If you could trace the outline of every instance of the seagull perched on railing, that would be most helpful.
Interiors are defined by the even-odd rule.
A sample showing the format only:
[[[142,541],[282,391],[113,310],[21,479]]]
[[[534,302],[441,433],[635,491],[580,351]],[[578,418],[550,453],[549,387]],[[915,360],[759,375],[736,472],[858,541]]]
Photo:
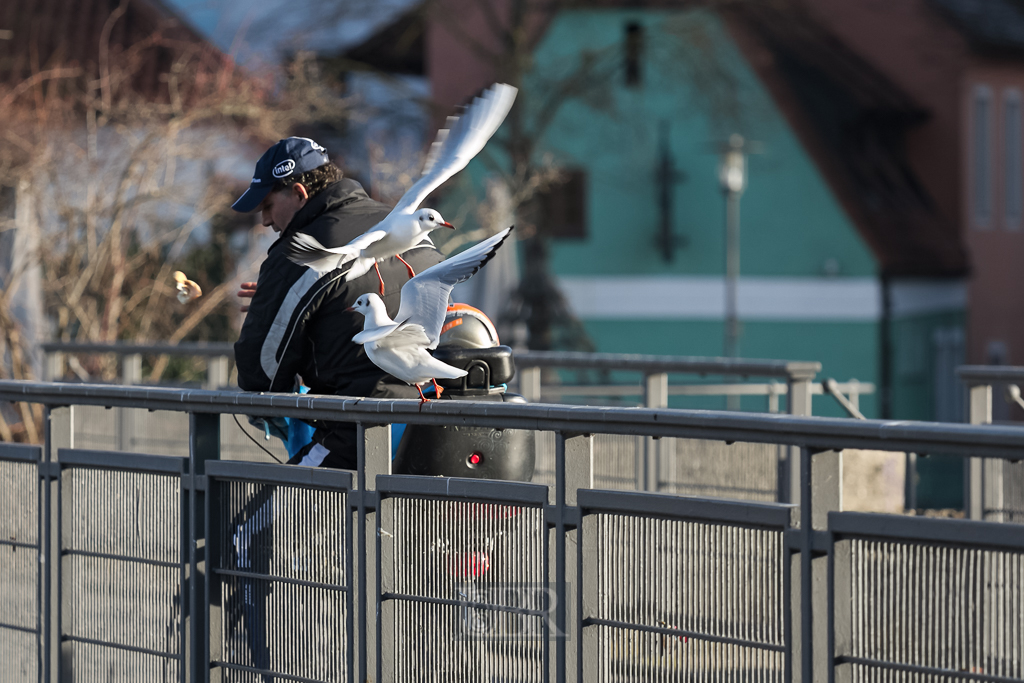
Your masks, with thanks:
[[[463,252],[431,267],[406,282],[401,289],[401,300],[396,322],[389,317],[383,300],[375,293],[362,294],[348,310],[361,313],[365,317],[363,330],[352,337],[353,342],[362,344],[369,359],[382,370],[418,389],[422,402],[426,402],[421,385],[432,380],[439,397],[436,377],[454,379],[464,377],[468,372],[437,360],[427,351],[436,348],[445,317],[451,291],[455,285],[468,279],[489,261],[511,232],[511,227]]]
[[[384,283],[376,263],[394,255],[405,264],[410,278],[415,276],[414,269],[399,255],[420,243],[431,231],[443,227],[454,229],[436,210],[427,208],[417,210],[421,202],[433,191],[465,166],[484,146],[501,124],[513,104],[518,89],[506,84],[495,84],[472,102],[460,116],[447,118],[447,127],[439,131],[428,155],[420,178],[402,197],[390,213],[379,223],[343,247],[327,248],[308,234],[296,233],[287,247],[287,256],[295,263],[308,266],[321,274],[351,263],[345,281],[355,279],[374,267],[380,279],[380,295],[384,296]]]

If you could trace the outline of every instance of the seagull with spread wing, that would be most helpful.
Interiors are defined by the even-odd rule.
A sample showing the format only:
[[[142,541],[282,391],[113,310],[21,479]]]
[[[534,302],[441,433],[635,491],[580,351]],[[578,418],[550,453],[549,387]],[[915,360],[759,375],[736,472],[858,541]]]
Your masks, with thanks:
[[[490,260],[511,232],[510,227],[467,250],[429,268],[403,284],[397,322],[389,317],[383,300],[375,293],[362,294],[349,309],[364,315],[364,329],[352,337],[354,342],[362,344],[369,359],[377,366],[391,375],[416,387],[425,403],[421,385],[432,380],[439,396],[436,377],[455,379],[467,375],[466,371],[436,360],[428,351],[437,347],[447,309],[450,293],[455,285],[468,279]]]
[[[410,278],[416,277],[413,268],[399,255],[423,241],[431,231],[443,227],[454,229],[435,209],[417,209],[427,196],[464,167],[485,145],[501,124],[513,104],[518,89],[505,84],[495,84],[472,102],[460,116],[448,118],[446,128],[439,131],[429,153],[420,178],[402,197],[393,209],[380,223],[342,247],[328,248],[309,235],[302,233],[295,234],[288,246],[287,256],[295,263],[308,266],[321,274],[352,263],[345,280],[352,280],[375,268],[380,279],[380,295],[384,295],[384,283],[376,263],[394,255],[405,264]]]

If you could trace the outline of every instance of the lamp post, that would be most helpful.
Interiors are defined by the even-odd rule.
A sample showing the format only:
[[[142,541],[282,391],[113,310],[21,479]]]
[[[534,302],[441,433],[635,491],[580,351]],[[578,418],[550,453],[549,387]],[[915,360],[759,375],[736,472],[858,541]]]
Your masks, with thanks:
[[[719,181],[726,199],[726,242],[725,335],[724,349],[726,357],[736,357],[738,353],[739,327],[737,304],[737,294],[740,264],[739,237],[739,203],[746,184],[746,167],[745,140],[740,134],[733,134],[723,151],[719,166]]]
[[[730,358],[738,357],[739,348],[739,326],[737,300],[740,265],[740,235],[739,214],[740,198],[746,186],[746,169],[745,140],[740,134],[733,134],[723,150],[719,166],[719,182],[725,196],[726,220],[726,239],[725,318],[724,355]],[[727,410],[740,411],[740,395],[729,395],[727,399]]]

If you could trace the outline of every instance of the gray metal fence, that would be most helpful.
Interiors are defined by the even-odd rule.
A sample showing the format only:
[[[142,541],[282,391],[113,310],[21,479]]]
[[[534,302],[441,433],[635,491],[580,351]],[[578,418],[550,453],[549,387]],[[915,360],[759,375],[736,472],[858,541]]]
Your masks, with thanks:
[[[39,561],[42,555],[44,523],[39,469],[43,449],[36,446],[0,444],[0,553],[3,557],[0,585],[0,665],[0,677],[28,681],[39,680],[41,655],[40,647],[43,617],[43,570]]]
[[[261,681],[272,675],[287,680],[328,681],[354,680],[354,660],[352,534],[348,497],[353,485],[351,473],[232,462],[209,462],[207,466],[206,508],[210,551],[206,587],[209,597],[210,666],[230,680]]]
[[[5,661],[39,661],[38,680],[467,681],[884,680],[1022,681],[1024,531],[1015,525],[840,513],[841,449],[856,448],[1017,459],[1024,455],[1024,428],[874,421],[721,412],[447,402],[386,401],[0,381],[0,398],[47,405],[47,444],[38,463],[24,453],[0,449],[0,462],[34,466],[38,505],[38,636],[5,645]],[[765,443],[797,449],[800,506],[595,490],[595,434]],[[390,421],[548,431],[554,434],[554,485],[390,476]],[[359,466],[355,474],[218,460],[222,412],[353,421],[359,425]],[[68,450],[71,405],[110,405],[189,414],[189,461]],[[17,482],[4,480],[0,500],[14,493]]]
[[[62,449],[57,456],[61,480],[57,489],[60,610],[58,614],[61,670],[68,680],[87,680],[102,672],[108,680],[179,680],[184,670],[186,650],[184,620],[187,614],[183,600],[188,594],[187,535],[183,523],[188,519],[181,479],[188,463],[186,459]]]
[[[501,679],[511,674],[515,681],[543,681],[549,654],[548,644],[553,634],[546,618],[548,607],[548,536],[545,518],[547,487],[527,484],[392,476],[379,478],[380,507],[378,511],[378,637],[381,680],[477,681]]]
[[[875,391],[872,383],[813,381],[821,366],[816,362],[615,354],[529,351],[515,354],[519,371],[513,387],[530,401],[609,402],[618,406],[643,405],[649,408],[667,408],[671,396],[718,397],[764,396],[766,411],[810,416],[814,395],[831,394],[850,414],[859,417],[859,396]],[[715,440],[679,439],[656,440],[641,437],[598,434],[595,439],[596,463],[595,484],[604,489],[649,491],[784,502],[789,501],[795,483],[789,464],[790,450],[769,444],[739,443],[728,447]],[[132,408],[109,409],[81,406],[73,414],[75,446],[185,456],[188,450],[186,416],[169,412],[155,414]],[[64,378],[68,360],[83,354],[106,354],[119,358],[121,384],[141,384],[143,358],[166,354],[207,359],[206,388],[219,388],[228,384],[232,344],[94,344],[54,342],[43,345],[49,379]],[[288,459],[280,440],[264,438],[264,434],[241,420],[237,426],[227,414],[221,418],[221,458],[269,462]],[[538,433],[535,482],[550,485],[554,480],[554,433]],[[558,373],[597,374],[605,384],[564,382]],[[608,384],[613,375],[618,384]]]
[[[965,509],[970,519],[1024,523],[1024,462],[971,458],[965,461],[964,474],[964,493]],[[1019,386],[1024,380],[1024,367],[998,366],[961,366],[956,372],[969,391],[969,423],[974,424],[992,424],[997,413],[1006,420],[1014,411],[1024,407]]]
[[[998,524],[928,519],[897,519],[880,526],[873,516],[855,513],[830,513],[828,526],[833,536],[829,558],[833,580],[830,603],[835,663],[846,669],[846,679],[858,681],[905,680],[948,680],[951,676],[984,681],[1007,681],[1024,679],[1024,528]]]
[[[581,681],[741,680],[785,681],[791,669],[791,586],[785,533],[794,520],[791,507],[594,491],[579,491],[578,502],[582,517],[578,547],[581,658]]]

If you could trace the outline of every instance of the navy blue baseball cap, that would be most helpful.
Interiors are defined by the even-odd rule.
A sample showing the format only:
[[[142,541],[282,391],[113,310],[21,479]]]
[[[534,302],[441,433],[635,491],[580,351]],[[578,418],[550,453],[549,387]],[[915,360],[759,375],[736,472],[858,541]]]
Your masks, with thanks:
[[[256,209],[278,181],[312,170],[329,162],[325,148],[308,138],[296,137],[289,137],[278,142],[268,149],[258,161],[249,187],[232,206],[235,211],[246,213]]]

